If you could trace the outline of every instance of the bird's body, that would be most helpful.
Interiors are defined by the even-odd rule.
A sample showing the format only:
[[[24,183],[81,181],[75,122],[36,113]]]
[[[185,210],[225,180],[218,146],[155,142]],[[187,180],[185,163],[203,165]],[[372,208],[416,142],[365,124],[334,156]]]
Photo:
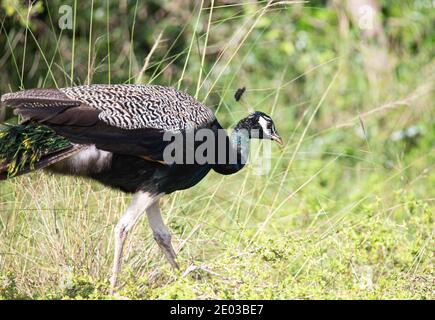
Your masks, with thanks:
[[[222,174],[235,173],[243,167],[249,145],[248,138],[254,138],[252,132],[257,129],[261,135],[255,137],[281,141],[269,116],[259,112],[254,113],[239,122],[230,136],[224,135],[224,139],[219,139],[219,132],[222,128],[210,109],[187,94],[168,87],[152,85],[93,85],[58,89],[34,89],[3,95],[1,100],[3,104],[12,108],[25,119],[21,125],[9,127],[0,136],[0,180],[42,168],[52,172],[90,178],[110,187],[134,194],[133,201],[115,228],[115,259],[111,283],[114,288],[120,268],[123,246],[127,234],[146,211],[155,238],[173,267],[178,267],[170,240],[170,235],[161,218],[157,200],[163,195],[194,186],[206,176],[211,169]],[[195,156],[192,162],[186,161],[188,155],[195,154],[202,142],[191,137],[205,128],[213,139],[213,161],[198,161]],[[165,137],[169,134],[174,138],[182,137],[182,162],[168,163],[166,151],[174,141]],[[224,161],[217,161],[218,156],[224,152]],[[191,139],[193,144],[186,147]]]
[[[90,178],[112,188],[120,190],[127,193],[134,193],[140,190],[156,194],[169,194],[175,191],[189,188],[195,185],[205,177],[212,168],[209,164],[200,165],[196,164],[184,165],[178,165],[176,164],[169,166],[156,161],[150,161],[139,157],[103,151],[98,149],[94,146],[90,146],[84,148],[80,151],[72,156],[48,166],[46,170],[56,173],[68,175],[80,176]]]

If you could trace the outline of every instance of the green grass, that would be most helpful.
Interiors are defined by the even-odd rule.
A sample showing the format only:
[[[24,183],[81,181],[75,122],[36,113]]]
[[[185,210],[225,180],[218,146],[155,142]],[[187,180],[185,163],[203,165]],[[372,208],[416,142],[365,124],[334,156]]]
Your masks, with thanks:
[[[357,30],[352,27],[347,35],[338,35],[336,12],[318,1],[299,8],[292,5],[266,8],[266,2],[225,7],[216,1],[212,12],[210,2],[199,2],[193,12],[169,12],[167,19],[143,18],[143,6],[133,1],[126,12],[115,6],[97,1],[92,3],[93,20],[77,20],[72,57],[64,53],[73,43],[72,31],[56,31],[56,20],[45,37],[38,37],[37,55],[30,64],[29,52],[34,30],[25,27],[1,28],[0,36],[7,36],[6,61],[10,62],[8,87],[61,86],[81,82],[99,83],[150,82],[177,86],[204,101],[212,108],[223,125],[228,127],[254,109],[271,114],[285,142],[283,149],[273,145],[270,173],[258,176],[254,162],[235,175],[226,177],[211,173],[193,188],[162,199],[162,212],[171,230],[181,269],[179,273],[172,272],[155,242],[144,218],[128,239],[119,294],[132,299],[210,299],[434,299],[434,268],[433,264],[435,131],[433,112],[435,69],[430,41],[430,18],[424,8],[419,11],[408,1],[402,9],[390,3],[385,31],[391,44],[387,54],[397,62],[387,74],[371,69]],[[0,183],[0,299],[26,298],[107,299],[113,249],[113,229],[131,197],[86,180],[37,172]],[[131,18],[109,32],[108,14]],[[248,87],[241,104],[234,102],[233,93],[240,86]],[[27,34],[27,48],[13,47],[15,36]],[[142,51],[144,38],[149,39],[147,51]],[[153,29],[143,27],[151,19]],[[254,147],[252,155],[255,161],[258,148]]]

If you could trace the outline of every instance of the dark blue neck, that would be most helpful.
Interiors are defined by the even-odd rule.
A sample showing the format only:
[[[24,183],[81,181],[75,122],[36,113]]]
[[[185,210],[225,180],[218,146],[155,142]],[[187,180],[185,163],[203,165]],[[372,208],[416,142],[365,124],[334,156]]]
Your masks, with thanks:
[[[247,161],[249,153],[249,148],[250,144],[248,131],[241,126],[239,121],[239,123],[233,130],[229,138],[228,145],[226,149],[228,155],[226,163],[221,164],[219,163],[214,165],[213,169],[217,172],[221,174],[227,175],[235,173],[241,170],[245,165]]]

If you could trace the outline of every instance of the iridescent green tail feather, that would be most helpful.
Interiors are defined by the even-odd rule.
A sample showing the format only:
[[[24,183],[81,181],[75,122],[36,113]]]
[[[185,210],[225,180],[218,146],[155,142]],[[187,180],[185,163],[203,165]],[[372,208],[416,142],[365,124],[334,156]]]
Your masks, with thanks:
[[[0,174],[6,175],[7,178],[13,177],[20,174],[23,170],[34,170],[35,166],[44,156],[71,148],[72,144],[65,138],[59,135],[49,127],[35,123],[29,123],[16,125],[4,124],[0,128]]]

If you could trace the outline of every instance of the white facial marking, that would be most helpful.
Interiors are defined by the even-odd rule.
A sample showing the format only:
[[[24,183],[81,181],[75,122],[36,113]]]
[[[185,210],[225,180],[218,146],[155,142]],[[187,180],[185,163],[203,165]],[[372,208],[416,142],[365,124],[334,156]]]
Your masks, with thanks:
[[[266,134],[270,134],[270,130],[267,127],[268,121],[262,116],[260,116],[259,119],[259,124],[260,124],[262,128],[264,133]]]

